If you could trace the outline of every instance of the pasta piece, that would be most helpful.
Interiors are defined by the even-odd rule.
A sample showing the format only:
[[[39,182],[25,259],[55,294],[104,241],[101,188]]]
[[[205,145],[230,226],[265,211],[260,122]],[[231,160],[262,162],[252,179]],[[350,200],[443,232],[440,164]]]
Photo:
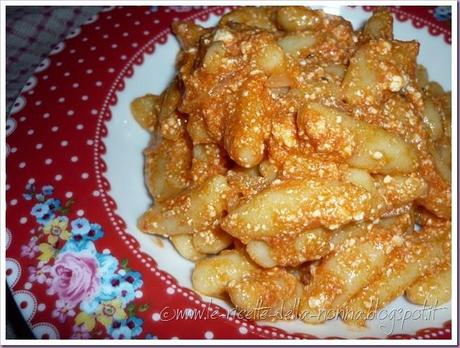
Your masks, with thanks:
[[[309,102],[316,102],[331,106],[342,106],[344,97],[343,90],[340,84],[341,81],[338,76],[327,72],[327,69],[321,69],[322,73],[314,76],[301,86],[295,89],[292,89],[292,93],[298,93],[299,100],[305,100]],[[310,71],[308,75],[309,77],[312,73]],[[329,83],[325,83],[325,81],[330,81]]]
[[[289,34],[285,36],[278,41],[279,46],[283,49],[284,52],[294,57],[304,56],[307,55],[311,48],[318,44],[321,39],[322,39],[319,35],[312,32],[303,32],[301,33],[295,33]]]
[[[145,233],[161,235],[166,237],[176,235],[189,234],[193,232],[191,224],[185,213],[189,208],[190,203],[189,202],[188,195],[183,194],[163,202],[163,204],[158,202],[147,210],[138,220],[138,229]]]
[[[276,31],[277,29],[274,22],[271,20],[273,9],[268,7],[252,7],[248,6],[239,8],[223,16],[219,23],[219,27],[224,27],[234,23],[240,23],[251,27],[260,28],[269,31]]]
[[[295,318],[297,314],[298,304],[302,295],[303,287],[296,277],[282,269],[276,269],[268,271],[260,271],[246,276],[240,279],[229,282],[227,289],[231,300],[235,306],[237,311],[243,315],[246,319],[265,320],[271,321],[278,320],[291,320]]]
[[[380,198],[380,203],[376,205],[378,209],[382,209],[383,213],[381,215],[382,218],[395,217],[404,214],[409,214],[413,217],[413,210],[412,203],[415,199],[426,196],[427,186],[423,179],[419,178],[414,174],[402,176],[375,176],[373,177],[365,171],[354,168],[348,168],[344,174],[347,181],[365,189],[374,195]],[[378,222],[380,218],[377,218],[374,223]]]
[[[426,306],[438,306],[451,300],[452,286],[452,271],[450,263],[445,263],[437,267],[433,268],[432,271],[418,279],[406,290],[405,295],[409,301],[415,304]]]
[[[201,184],[210,177],[219,174],[225,174],[227,171],[230,165],[229,159],[225,151],[216,144],[202,144],[193,146],[193,155],[191,173],[193,182],[197,184]]]
[[[228,234],[222,230],[218,227],[216,227],[203,230],[201,230],[194,233],[192,238],[192,242],[195,249],[201,253],[208,254],[216,254],[225,249],[229,247],[233,243],[233,238]]]
[[[209,144],[214,142],[213,138],[212,138],[207,129],[206,124],[203,118],[198,115],[194,114],[190,115],[187,123],[187,131],[191,138],[194,145],[203,144]]]
[[[201,231],[215,225],[215,221],[221,217],[226,208],[226,195],[229,191],[229,187],[226,178],[220,175],[217,175],[207,180],[206,182],[197,189],[190,191],[190,207],[187,214],[195,231]]]
[[[231,158],[241,166],[247,168],[255,166],[262,161],[265,147],[264,143],[270,131],[266,121],[269,117],[268,103],[268,93],[263,84],[263,80],[257,79],[251,79],[242,85],[237,106],[228,121],[224,135],[224,146]]]
[[[192,151],[190,142],[187,138],[181,137],[175,141],[164,139],[159,145],[150,147],[144,150],[145,161],[144,168],[146,184],[150,193],[156,201],[160,202],[175,196],[189,186],[191,179],[190,170],[192,159]]]
[[[409,175],[393,176],[388,175],[384,176],[380,176],[375,179],[377,189],[384,198],[386,203],[386,209],[389,210],[403,206],[417,199],[425,197],[428,191],[428,186],[424,180],[417,175],[413,174]]]
[[[424,180],[418,177],[414,174],[397,176],[372,176],[365,171],[354,168],[348,168],[344,174],[347,181],[365,189],[381,199],[377,207],[382,209],[381,217],[385,218],[397,216],[408,213],[412,216],[413,212],[412,202],[416,199],[425,196],[427,191],[427,186]],[[378,222],[378,218],[373,222]]]
[[[188,50],[199,43],[200,37],[209,32],[209,29],[206,29],[192,22],[184,22],[174,21],[172,24],[172,30],[179,42],[181,46],[184,50]]]
[[[381,39],[370,41],[359,48],[351,60],[343,81],[342,85],[344,89],[346,101],[353,105],[363,104],[368,105],[377,104],[381,102],[384,96],[383,91],[398,92],[404,89],[415,76],[416,66],[416,58],[418,53],[419,45],[416,41],[410,41],[406,42],[394,40],[390,41]]]
[[[390,258],[390,254],[393,249],[403,244],[404,240],[403,235],[411,222],[408,216],[402,216],[397,218],[374,225],[372,229],[360,237],[347,238],[336,250],[321,261],[310,284],[306,287],[300,308],[300,318],[307,323],[320,323],[337,314],[341,306],[368,284],[373,277],[380,272],[382,268]],[[367,226],[363,224],[360,228],[366,230]]]
[[[431,98],[424,99],[424,111],[422,119],[429,132],[432,141],[436,141],[443,136],[443,127],[442,118],[440,113],[437,109]]]
[[[444,93],[443,88],[435,83],[430,82],[422,89],[425,96],[424,120],[428,127],[431,133],[431,142],[425,146],[422,153],[423,159],[420,170],[420,174],[428,184],[428,193],[426,197],[417,202],[438,216],[442,218],[450,219],[451,213],[451,116],[450,94]]]
[[[157,234],[165,236],[203,231],[208,229],[214,227],[226,209],[226,196],[229,190],[229,187],[225,176],[217,175],[212,177],[199,186],[189,189],[178,196],[153,206],[139,219],[138,226],[141,231],[152,234]]]
[[[268,141],[268,159],[280,168],[287,159],[296,152],[300,150],[300,143],[297,135],[296,116],[296,112],[295,108],[289,109],[291,108],[286,105],[279,108],[272,116],[272,125]]]
[[[235,168],[227,172],[227,178],[230,188],[230,193],[227,202],[229,211],[233,210],[243,202],[246,201],[256,194],[267,188],[270,182],[264,177],[259,175],[258,168],[254,167],[249,169],[241,168]]]
[[[301,233],[295,236],[286,235],[286,236],[275,237],[266,241],[253,240],[248,243],[246,249],[252,260],[262,267],[269,268],[276,266],[296,266],[306,261],[318,260],[328,254],[331,250],[330,243],[332,236],[332,232],[326,230],[321,228],[311,230]]]
[[[331,180],[288,180],[273,186],[257,194],[234,210],[222,221],[221,225],[223,229],[235,237],[240,239],[243,243],[247,243],[251,240],[264,240],[285,234],[298,234],[306,230],[322,226],[330,228],[337,228],[350,222],[373,218],[379,209],[383,208],[380,204],[380,196],[374,196],[363,188],[348,183]]]
[[[282,73],[286,68],[286,59],[283,51],[279,45],[275,44],[270,44],[263,47],[258,53],[257,51],[256,62],[257,66],[267,74]]]
[[[161,97],[156,95],[150,94],[145,95],[145,96],[137,98],[132,101],[130,106],[132,114],[140,126],[145,129],[151,133],[154,131],[158,122],[158,116],[160,109],[161,101]]]
[[[186,124],[186,120],[182,114],[177,111],[181,96],[177,81],[174,81],[165,91],[162,96],[162,102],[160,111],[158,116],[160,128],[161,135],[166,139],[172,140],[176,140],[183,136],[185,130]]]
[[[451,167],[451,143],[450,139],[444,139],[437,143],[436,146],[431,149],[431,154],[436,168],[438,173],[441,177],[446,183],[451,183],[452,168]]]
[[[434,81],[429,81],[423,88],[423,90],[426,95],[433,96],[439,96],[445,93],[445,92],[441,85],[438,83]]]
[[[438,217],[427,210],[422,208],[415,209],[415,220],[418,225],[422,226],[422,230],[425,233],[419,233],[418,238],[423,241],[442,240],[451,240],[452,222]]]
[[[397,94],[392,94],[385,102],[382,109],[370,108],[368,113],[365,116],[366,121],[375,125],[381,127],[390,132],[400,136],[405,142],[412,145],[421,152],[426,152],[429,140],[429,135],[420,115],[423,109],[414,108],[414,104],[407,97]]]
[[[276,178],[278,174],[278,169],[276,165],[268,160],[264,160],[259,164],[259,168],[258,168],[261,175],[270,182],[274,181]]]
[[[352,27],[351,23],[340,17],[326,14],[321,11],[316,11],[299,8],[280,8],[278,12],[281,22],[280,24],[289,28],[286,34],[278,40],[278,43],[288,55],[304,67],[325,66],[331,64],[348,64],[351,52],[353,52],[357,39]],[[304,12],[301,18],[288,16],[294,12]],[[302,26],[306,29],[301,30],[289,31]]]
[[[354,119],[345,113],[337,109],[322,106],[315,103],[311,103],[301,110],[297,118],[300,136],[306,136],[315,144],[317,151],[336,155],[338,160],[345,160],[352,166],[367,170],[373,173],[389,174],[414,172],[417,167],[417,158],[414,149],[399,137],[371,124]]]
[[[417,69],[416,74],[417,84],[419,88],[424,88],[429,82],[427,69],[422,65],[421,64],[417,64]]]
[[[269,245],[265,241],[251,240],[247,245],[246,250],[252,260],[262,267],[269,268],[277,266],[279,262],[275,258],[271,249]]]
[[[343,175],[343,171],[345,168],[335,162],[325,160],[322,156],[315,153],[309,154],[295,154],[285,159],[279,177],[280,180],[290,179],[319,178],[339,180]]]
[[[343,319],[349,324],[355,326],[364,326],[367,319],[371,319],[375,313],[399,296],[418,278],[428,270],[440,264],[443,260],[445,251],[442,240],[437,239],[426,241],[420,240],[417,235],[409,235],[403,247],[395,249],[390,255],[386,263],[382,268],[384,271],[374,278],[368,285],[352,298],[348,302],[344,307],[341,314]]]
[[[276,12],[276,20],[279,27],[283,30],[290,32],[302,31],[309,30],[313,30],[317,28],[321,23],[321,11],[315,11],[304,7],[296,6],[288,6],[284,7],[280,7]]]
[[[389,40],[393,40],[393,18],[390,12],[385,8],[379,8],[374,11],[371,17],[369,18],[364,27],[361,35],[360,40],[364,42],[371,40],[376,40],[380,39]]]
[[[324,68],[325,72],[330,76],[334,77],[334,79],[338,80],[338,83],[342,81],[345,75],[347,68],[344,64],[331,64],[325,67]]]
[[[289,92],[289,88],[293,86],[295,83],[294,81],[288,73],[284,71],[279,72],[275,72],[271,74],[266,83],[266,86],[270,88],[270,94],[273,99],[280,98],[284,96]]]
[[[433,99],[436,105],[441,112],[441,113],[443,120],[444,134],[449,137],[451,137],[451,126],[452,120],[451,122],[452,116],[451,118],[452,106],[452,99],[451,92],[447,92],[434,97]]]
[[[377,195],[378,191],[375,184],[375,181],[371,175],[367,172],[363,170],[355,168],[347,168],[343,174],[345,175],[345,180],[359,187],[361,187],[375,195]],[[385,195],[382,196],[385,197]]]
[[[198,261],[192,274],[192,280],[193,288],[204,295],[219,297],[224,297],[227,291],[227,287],[231,281],[237,281],[241,279],[245,276],[256,272],[258,268],[250,262],[250,261],[241,251],[235,250],[224,250],[218,255],[209,257]]]
[[[202,66],[205,71],[212,74],[218,74],[221,69],[223,64],[223,60],[226,54],[226,50],[224,42],[220,41],[216,41],[211,44],[207,50],[202,62]]]
[[[192,235],[188,234],[181,234],[177,235],[170,236],[170,239],[177,251],[185,258],[192,261],[196,261],[206,256],[207,255],[197,250],[194,246],[192,242]]]
[[[421,162],[420,174],[427,183],[428,185],[428,190],[426,196],[421,198],[417,199],[417,203],[421,205],[441,218],[447,219],[451,219],[451,212],[452,208],[451,197],[452,196],[450,183],[444,180],[442,176],[439,173],[433,159],[428,158]]]

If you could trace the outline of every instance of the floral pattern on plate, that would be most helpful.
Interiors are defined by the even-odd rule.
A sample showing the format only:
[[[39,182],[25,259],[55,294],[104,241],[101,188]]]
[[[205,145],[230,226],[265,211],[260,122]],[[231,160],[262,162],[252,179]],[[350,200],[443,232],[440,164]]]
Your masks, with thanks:
[[[46,294],[52,297],[56,304],[50,315],[61,323],[72,322],[72,338],[90,338],[94,330],[105,330],[107,338],[126,339],[138,337],[143,331],[143,319],[137,316],[137,312],[145,312],[151,305],[137,302],[136,297],[143,285],[142,275],[129,267],[127,259],[117,260],[107,248],[100,252],[97,248],[97,241],[104,237],[104,231],[101,225],[91,222],[83,216],[70,220],[69,214],[74,202],[71,198],[62,204],[60,199],[52,197],[54,189],[51,185],[44,186],[38,192],[34,184],[27,184],[24,199],[36,202],[29,213],[36,219],[37,227],[29,242],[21,246],[21,256],[36,259],[36,266],[28,266],[28,281],[46,287]]]

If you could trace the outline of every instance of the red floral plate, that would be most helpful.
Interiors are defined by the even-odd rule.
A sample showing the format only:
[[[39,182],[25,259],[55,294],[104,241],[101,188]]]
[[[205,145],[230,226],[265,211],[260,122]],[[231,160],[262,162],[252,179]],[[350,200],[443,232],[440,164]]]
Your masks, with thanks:
[[[450,305],[428,310],[429,316],[422,316],[419,308],[400,298],[385,309],[363,330],[351,329],[338,320],[332,320],[322,325],[310,326],[297,321],[285,323],[257,323],[240,318],[222,301],[201,297],[191,290],[190,275],[192,264],[180,257],[166,241],[141,234],[136,227],[136,219],[151,202],[143,183],[142,170],[142,150],[148,142],[148,136],[133,120],[129,112],[129,103],[133,98],[149,92],[160,93],[174,74],[174,58],[179,46],[168,31],[172,19],[191,19],[213,25],[227,9],[223,7],[152,7],[107,8],[71,34],[53,49],[28,81],[15,103],[7,123],[7,179],[6,188],[7,216],[5,269],[7,281],[21,312],[37,338],[113,338],[117,339],[180,338],[274,338],[281,339],[304,338],[451,338]],[[422,44],[419,60],[446,89],[451,89],[450,7],[394,7],[396,38],[419,40]],[[370,15],[367,7],[327,7],[325,11],[343,16],[358,26]]]

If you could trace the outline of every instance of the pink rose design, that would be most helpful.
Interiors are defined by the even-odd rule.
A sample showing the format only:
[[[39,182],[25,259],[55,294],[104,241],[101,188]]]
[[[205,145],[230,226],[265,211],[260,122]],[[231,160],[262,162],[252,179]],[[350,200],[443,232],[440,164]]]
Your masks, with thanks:
[[[98,262],[94,257],[88,254],[76,253],[67,252],[59,256],[52,269],[53,278],[49,290],[49,294],[57,294],[59,298],[71,306],[75,306],[85,299],[92,297],[99,290],[100,280],[97,275]]]

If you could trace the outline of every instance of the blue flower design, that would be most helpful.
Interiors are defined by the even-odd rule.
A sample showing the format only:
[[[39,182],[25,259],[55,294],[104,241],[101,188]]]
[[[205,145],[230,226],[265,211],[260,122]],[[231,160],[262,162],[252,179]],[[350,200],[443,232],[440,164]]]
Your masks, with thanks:
[[[141,318],[134,316],[127,318],[126,321],[126,326],[131,329],[132,335],[132,337],[135,337],[139,335],[142,331],[143,320]]]
[[[45,200],[45,196],[41,193],[39,193],[35,195],[36,200],[41,201],[39,202],[43,202]]]
[[[96,258],[98,260],[99,266],[99,271],[103,279],[110,278],[115,272],[118,267],[118,261],[116,258],[109,254],[97,253]]]
[[[90,231],[91,227],[90,223],[89,222],[86,218],[80,218],[73,220],[71,223],[71,228],[72,226],[71,232],[75,240],[78,241],[82,240],[85,235]]]
[[[61,207],[61,203],[59,199],[50,198],[44,203],[48,205],[49,209],[51,212],[55,212],[55,211],[60,209]]]
[[[437,20],[442,21],[450,20],[451,18],[451,7],[449,6],[439,6],[435,8],[435,11],[434,16]]]
[[[125,281],[122,277],[117,274],[112,274],[112,277],[103,277],[101,283],[99,293],[95,299],[97,301],[107,301],[116,298],[120,299],[122,302],[122,306],[124,309],[127,305],[129,303],[135,299],[135,293],[136,289],[132,284]]]
[[[150,333],[148,333],[145,335],[145,339],[158,339],[158,337]]]
[[[95,224],[90,224],[90,229],[87,234],[87,238],[94,241],[99,239],[103,237],[104,233],[103,229],[102,229],[101,225],[94,223]]]
[[[91,224],[86,218],[79,218],[72,221],[71,225],[73,238],[76,241],[88,240],[95,241],[103,237],[104,233],[101,225],[95,223]]]
[[[121,282],[119,286],[116,288],[117,292],[117,293],[116,297],[120,299],[122,302],[122,307],[126,307],[126,305],[135,299],[135,289],[132,284],[125,282]]]
[[[26,190],[26,191],[30,192],[34,192],[35,190],[35,185],[33,184],[27,184],[25,188]]]
[[[78,241],[71,239],[66,242],[66,243],[61,250],[61,253],[66,252],[86,252],[94,256],[96,256],[97,253],[96,248],[93,242],[89,240],[82,240]]]
[[[119,321],[115,321],[109,329],[109,334],[115,339],[131,339],[132,337],[132,333],[130,329],[125,325],[122,325]]]
[[[47,212],[47,213],[42,216],[43,217],[37,218],[37,222],[40,224],[44,225],[44,226],[51,222],[55,217],[55,214],[51,212]]]
[[[38,203],[36,204],[35,204],[31,211],[31,215],[35,216],[37,219],[42,218],[47,214],[49,213],[49,206],[46,204]]]
[[[101,300],[109,300],[115,298],[119,295],[120,291],[119,287],[120,288],[122,284],[122,277],[116,274],[111,274],[108,276],[106,276],[102,278],[102,280],[100,288],[100,292],[98,296]]]
[[[42,194],[45,195],[49,195],[53,194],[54,188],[54,187],[50,185],[47,185],[42,187]]]
[[[135,299],[135,294],[136,290],[140,288],[143,283],[140,272],[130,271],[122,273],[120,282],[114,290],[116,291],[116,297],[122,300],[123,306],[126,306],[127,304]],[[113,281],[110,283],[113,285]]]
[[[133,271],[128,271],[123,277],[125,281],[133,285],[134,288],[137,289],[141,287],[143,283],[141,274],[139,272]]]
[[[105,278],[102,282],[100,286],[100,291],[97,297],[98,300],[105,301],[113,299],[117,297],[120,291],[121,284],[122,284],[120,279],[118,283],[116,277],[114,277],[109,279]],[[125,302],[123,300],[123,308],[124,306]]]
[[[115,339],[128,339],[133,338],[139,335],[142,331],[143,320],[140,317],[133,316],[123,321],[114,321],[112,325],[109,329],[109,334]]]
[[[96,312],[100,305],[100,302],[98,298],[96,297],[97,298],[86,299],[88,300],[83,300],[80,304],[80,309],[84,312],[89,314],[93,314]]]
[[[122,289],[124,288],[123,283],[123,278],[119,275],[115,273],[118,267],[118,260],[110,254],[103,254],[99,253],[95,256],[99,264],[99,272],[101,279],[101,283],[99,292],[95,300],[99,301],[104,301],[113,299],[120,296]],[[127,304],[123,300],[123,305]]]
[[[99,265],[98,270],[101,281],[99,290],[95,297],[81,304],[81,309],[91,313],[96,311],[100,303],[104,301],[108,301],[117,298],[122,301],[122,307],[125,308],[129,303],[135,299],[135,293],[138,288],[142,286],[143,282],[141,278],[141,274],[138,272],[131,271],[120,274],[116,272],[119,264],[116,258],[109,254],[96,253],[95,255]],[[73,241],[72,244],[77,244],[78,242]]]
[[[31,193],[29,193],[27,192],[23,194],[24,199],[28,200],[28,201],[32,200],[33,197]]]

